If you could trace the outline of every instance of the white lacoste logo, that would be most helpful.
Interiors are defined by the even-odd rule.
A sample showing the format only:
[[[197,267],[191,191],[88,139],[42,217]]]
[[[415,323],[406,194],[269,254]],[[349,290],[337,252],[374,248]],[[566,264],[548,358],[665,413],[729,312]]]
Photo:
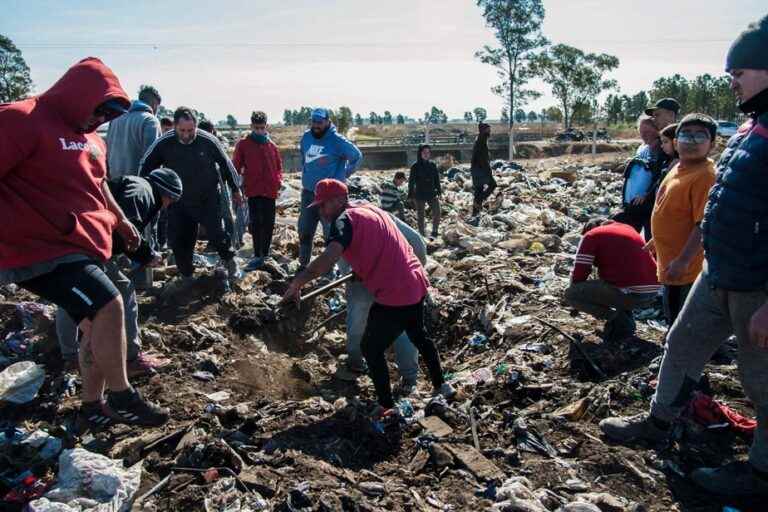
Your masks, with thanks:
[[[91,158],[95,160],[101,155],[101,150],[97,146],[87,142],[66,141],[64,138],[58,138],[63,151],[88,151]]]
[[[323,152],[324,150],[324,146],[316,145],[311,145],[307,152],[305,156],[305,163],[310,163],[315,161],[326,156]]]

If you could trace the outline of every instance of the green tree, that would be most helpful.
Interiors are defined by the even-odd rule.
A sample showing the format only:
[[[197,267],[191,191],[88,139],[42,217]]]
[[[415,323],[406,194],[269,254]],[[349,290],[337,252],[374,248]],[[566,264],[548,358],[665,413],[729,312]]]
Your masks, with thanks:
[[[369,115],[369,122],[371,125],[380,124],[380,116],[375,112],[371,111]]]
[[[633,122],[639,118],[643,113],[650,101],[646,91],[640,91],[630,98],[625,96],[628,100],[625,106],[625,121],[629,122]]]
[[[510,122],[510,118],[509,113],[506,107],[503,107],[501,113],[501,119],[500,117],[501,122],[507,124]]]
[[[353,116],[352,112],[350,108],[346,106],[341,106],[336,113],[336,121],[338,130],[342,133],[346,133],[353,124]]]
[[[563,44],[559,44],[534,57],[531,62],[532,69],[551,87],[553,96],[559,100],[566,128],[571,127],[573,110],[575,103],[584,102],[591,104],[601,92],[612,85],[613,81],[604,79],[603,74],[618,67],[618,59],[612,55],[587,53],[577,48]]]
[[[515,112],[515,122],[518,123],[523,123],[525,122],[527,117],[526,112],[522,109],[516,109]]]
[[[173,111],[166,107],[162,105],[160,105],[158,109],[156,114],[158,118],[167,117],[171,119],[173,119],[174,111]]]
[[[292,124],[292,113],[290,109],[285,109],[283,115],[283,121],[284,125],[289,126]]]
[[[514,112],[518,106],[525,106],[529,100],[540,96],[539,92],[526,88],[527,83],[535,75],[529,66],[530,59],[534,56],[536,51],[546,45],[547,41],[540,32],[545,13],[542,0],[476,0],[477,5],[482,9],[487,26],[492,29],[498,43],[497,47],[485,46],[474,55],[484,63],[489,64],[496,68],[501,83],[491,90],[505,100],[505,107],[508,112]],[[512,118],[508,115],[507,123],[509,128],[509,159],[514,158],[514,124]]]
[[[662,77],[653,82],[653,86],[650,92],[649,102],[655,102],[663,98],[673,98],[679,102],[683,112],[687,112],[691,110],[691,106],[689,102],[689,97],[691,90],[690,82],[681,75],[676,74],[669,77]]]
[[[358,112],[355,116],[355,121],[354,121],[356,126],[362,126],[363,124],[363,119],[362,117]]]
[[[433,106],[430,111],[430,112],[425,114],[428,118],[430,124],[443,124],[447,123],[447,116],[443,110],[435,106]]]
[[[531,110],[533,111],[529,111],[527,115],[527,120],[529,123],[533,123],[537,121],[538,119],[538,115],[535,111]]]
[[[478,123],[483,122],[487,119],[487,110],[484,108],[480,107],[476,107],[473,111],[475,116],[475,119]]]
[[[464,120],[469,123],[473,122],[474,118],[473,117],[473,113],[470,111],[465,111],[464,116]]]
[[[558,106],[552,106],[545,109],[546,117],[548,120],[559,123],[563,121],[563,116],[562,112]]]
[[[385,109],[382,119],[382,123],[384,124],[391,125],[393,122],[393,117],[390,111],[386,110]]]
[[[24,98],[28,96],[32,90],[32,81],[30,75],[30,70],[23,57],[21,52],[9,38],[0,34],[0,103],[4,103],[16,101]]]
[[[236,119],[233,115],[229,114],[226,117],[226,125],[233,129],[236,128],[238,123]]]
[[[405,124],[405,119],[403,115],[402,114],[398,114],[396,117],[396,124],[401,125]]]
[[[622,100],[621,96],[617,95],[609,94],[606,99],[604,109],[606,113],[606,120],[609,125],[614,125],[624,121],[624,113]]]

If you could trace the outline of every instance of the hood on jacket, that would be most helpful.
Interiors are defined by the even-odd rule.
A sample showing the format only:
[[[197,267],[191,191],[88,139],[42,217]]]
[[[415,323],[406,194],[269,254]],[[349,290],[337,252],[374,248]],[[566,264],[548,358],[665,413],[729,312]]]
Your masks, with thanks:
[[[129,109],[129,112],[144,112],[153,113],[152,108],[147,104],[139,100],[133,100]]]
[[[423,149],[432,147],[428,144],[420,144],[417,149],[417,162],[421,162],[424,161],[422,157],[422,153]]]
[[[335,125],[332,122],[325,131],[320,137],[317,137],[311,129],[306,131],[316,140],[322,140],[330,135],[335,136],[337,132]]]
[[[88,57],[75,64],[55,83],[45,92],[38,97],[40,101],[49,106],[59,114],[65,122],[75,130],[80,130],[97,107],[108,100],[118,100],[127,110],[131,105],[130,100],[113,71],[99,59],[94,57]]]

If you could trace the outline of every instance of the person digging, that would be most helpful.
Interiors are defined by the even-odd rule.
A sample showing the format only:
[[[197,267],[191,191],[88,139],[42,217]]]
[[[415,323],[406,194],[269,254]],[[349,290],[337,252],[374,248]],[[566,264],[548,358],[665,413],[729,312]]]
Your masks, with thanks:
[[[392,394],[388,369],[384,353],[404,330],[426,363],[435,393],[449,398],[456,392],[444,379],[439,355],[433,341],[426,335],[424,308],[429,283],[424,268],[415,255],[412,248],[386,212],[372,205],[363,203],[349,204],[347,185],[335,179],[323,179],[318,182],[310,208],[318,208],[319,214],[330,226],[330,232],[325,251],[293,279],[284,295],[283,301],[300,300],[303,286],[328,272],[342,256],[375,299],[370,309],[361,345],[375,388],[379,404],[374,413],[375,418],[389,418],[397,415]]]

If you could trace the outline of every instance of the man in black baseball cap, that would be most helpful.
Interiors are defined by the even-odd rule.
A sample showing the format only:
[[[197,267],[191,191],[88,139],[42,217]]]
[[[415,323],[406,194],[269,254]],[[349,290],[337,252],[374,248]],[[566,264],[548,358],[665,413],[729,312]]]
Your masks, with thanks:
[[[680,111],[680,105],[677,100],[670,98],[664,98],[659,100],[652,106],[645,109],[645,114],[652,117],[658,130],[662,130],[677,120],[677,116]]]

